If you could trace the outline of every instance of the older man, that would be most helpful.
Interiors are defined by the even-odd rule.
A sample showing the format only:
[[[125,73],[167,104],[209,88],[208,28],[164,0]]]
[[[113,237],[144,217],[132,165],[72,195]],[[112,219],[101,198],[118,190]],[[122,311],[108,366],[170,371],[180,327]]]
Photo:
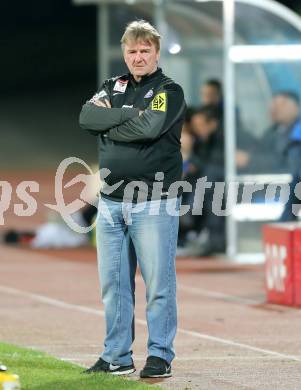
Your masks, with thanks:
[[[135,275],[137,260],[146,286],[146,313],[149,336],[147,345],[148,355],[145,366],[140,373],[140,377],[171,377],[171,362],[175,356],[173,345],[177,324],[175,258],[180,200],[177,182],[181,180],[182,164],[180,149],[180,138],[185,110],[184,96],[181,87],[162,73],[158,65],[160,53],[160,36],[156,29],[147,22],[142,20],[129,23],[121,40],[123,54],[129,73],[105,81],[97,94],[83,106],[80,116],[80,125],[98,136],[100,167],[109,169],[109,173],[101,190],[97,228],[97,241],[99,270],[106,321],[106,334],[103,351],[100,358],[87,372],[108,372],[119,375],[129,374],[135,371],[132,355],[132,345],[134,338]]]
[[[284,222],[296,220],[297,218],[300,207],[301,194],[300,193],[299,184],[301,180],[301,130],[300,107],[299,97],[294,92],[286,91],[281,91],[273,96],[271,107],[271,117],[274,123],[273,129],[274,135],[274,144],[275,150],[280,156],[282,155],[284,162],[292,176],[292,181],[290,184],[290,192],[289,199],[285,206],[284,210],[280,219]],[[272,142],[267,137],[267,139],[271,148]]]

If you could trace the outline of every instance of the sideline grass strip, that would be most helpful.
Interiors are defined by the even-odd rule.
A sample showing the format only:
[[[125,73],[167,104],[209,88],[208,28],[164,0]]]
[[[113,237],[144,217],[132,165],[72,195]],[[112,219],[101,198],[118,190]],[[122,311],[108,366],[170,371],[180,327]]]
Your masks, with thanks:
[[[56,359],[44,353],[7,344],[0,343],[0,363],[6,365],[9,372],[19,375],[22,390],[91,390],[95,389],[102,390],[121,390],[125,389],[136,390],[152,390],[161,389],[160,387],[147,385],[136,381],[114,377],[109,374],[98,374],[88,375],[82,374],[83,368],[79,366]]]

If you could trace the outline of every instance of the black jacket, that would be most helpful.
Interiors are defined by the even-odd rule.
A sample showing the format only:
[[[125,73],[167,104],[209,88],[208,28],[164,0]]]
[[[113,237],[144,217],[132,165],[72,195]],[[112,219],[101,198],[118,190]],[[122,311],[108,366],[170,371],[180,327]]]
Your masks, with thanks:
[[[197,168],[198,176],[199,177],[207,176],[207,180],[212,182],[219,181],[224,181],[224,135],[222,129],[218,127],[205,141],[200,138],[196,138],[194,146],[191,160],[192,164]]]
[[[80,126],[98,136],[99,144],[99,162],[100,168],[108,168],[111,173],[105,178],[105,182],[101,190],[102,195],[113,200],[122,201],[124,197],[124,190],[128,183],[135,181],[144,182],[139,188],[146,196],[147,200],[154,199],[152,195],[154,182],[159,180],[154,176],[158,172],[164,172],[163,187],[159,197],[166,197],[169,187],[173,182],[181,180],[182,170],[182,159],[180,151],[180,136],[186,107],[182,88],[172,80],[163,74],[161,68],[152,74],[143,77],[138,84],[130,74],[113,78],[105,81],[97,94],[83,106],[80,116]],[[92,103],[95,99],[103,101],[109,100],[112,108],[99,107]],[[122,181],[118,188],[113,189],[112,185]],[[139,116],[139,110],[145,111]],[[138,200],[134,196],[134,201]]]

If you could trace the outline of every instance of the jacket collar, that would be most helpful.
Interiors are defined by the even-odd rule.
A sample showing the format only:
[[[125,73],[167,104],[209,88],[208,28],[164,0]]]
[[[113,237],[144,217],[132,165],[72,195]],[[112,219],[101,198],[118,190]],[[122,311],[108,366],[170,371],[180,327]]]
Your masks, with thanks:
[[[139,85],[140,86],[147,84],[153,81],[162,75],[162,69],[158,67],[156,71],[149,75],[146,75],[142,76],[141,81],[139,82],[136,81],[132,75],[133,74],[129,74],[129,78],[132,84],[135,86]]]

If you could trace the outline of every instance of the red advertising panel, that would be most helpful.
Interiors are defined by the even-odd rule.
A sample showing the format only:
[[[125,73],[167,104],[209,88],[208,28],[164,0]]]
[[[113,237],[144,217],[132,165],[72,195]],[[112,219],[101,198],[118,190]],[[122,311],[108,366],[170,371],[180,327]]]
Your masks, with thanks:
[[[300,228],[295,230],[294,239],[294,297],[295,305],[300,306],[301,306],[301,228],[299,227]]]
[[[294,295],[294,247],[293,243],[294,239],[294,228],[292,224],[275,224],[273,225],[265,225],[263,229],[263,235],[265,256],[266,260],[265,264],[265,268],[267,300],[270,303],[289,305],[294,305],[295,296]]]

